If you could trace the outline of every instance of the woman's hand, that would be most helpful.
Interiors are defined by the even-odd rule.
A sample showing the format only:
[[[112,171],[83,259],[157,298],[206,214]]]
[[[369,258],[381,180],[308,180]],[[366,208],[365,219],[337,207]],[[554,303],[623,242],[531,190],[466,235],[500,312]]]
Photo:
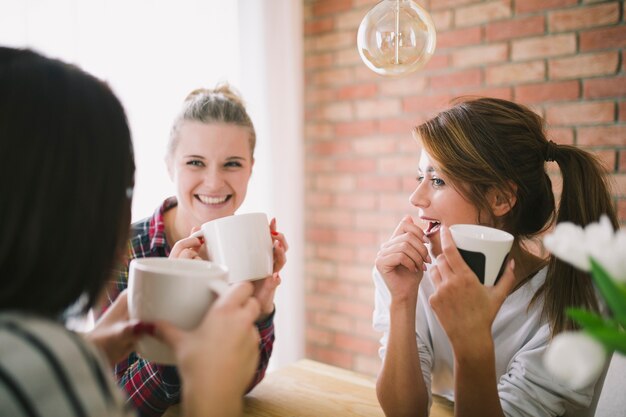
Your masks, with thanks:
[[[406,215],[396,228],[389,240],[382,245],[377,255],[375,265],[378,271],[382,276],[394,300],[416,299],[419,284],[426,268],[425,264],[432,262],[425,244],[427,240],[422,229],[415,225],[411,217]]]
[[[442,250],[442,254],[437,257],[436,262],[430,270],[430,275],[436,290],[429,300],[431,306],[456,351],[460,348],[477,352],[481,343],[491,340],[491,326],[501,306],[515,284],[514,263],[512,259],[496,286],[488,287],[481,284],[477,276],[464,261],[454,243],[448,228],[442,225],[440,231]]]
[[[182,239],[175,243],[170,252],[169,258],[172,259],[180,258],[183,259],[203,259],[200,255],[201,248],[204,243],[204,237],[197,237],[191,236],[200,229],[197,227],[193,227],[190,236]]]
[[[213,304],[199,326],[191,331],[184,331],[166,322],[160,321],[156,323],[155,337],[168,344],[174,350],[178,367],[184,382],[183,409],[190,415],[233,415],[241,412],[242,397],[251,381],[259,361],[259,350],[260,336],[254,324],[260,309],[257,300],[252,297],[253,287],[251,283],[246,282],[233,285]]]
[[[130,321],[128,313],[127,292],[125,289],[109,307],[101,318],[97,321],[93,330],[84,334],[85,338],[94,344],[103,351],[112,366],[125,358],[134,350],[134,346],[137,340],[144,334],[149,334],[153,332],[154,326],[148,323],[143,323],[136,320]]]
[[[272,275],[260,280],[254,281],[254,296],[259,302],[261,307],[261,311],[257,320],[261,321],[266,319],[270,316],[274,309],[274,298],[276,290],[282,281],[278,273],[286,263],[286,252],[289,248],[284,235],[276,231],[276,220],[274,217],[270,223],[270,229],[273,245],[273,256],[274,262]]]

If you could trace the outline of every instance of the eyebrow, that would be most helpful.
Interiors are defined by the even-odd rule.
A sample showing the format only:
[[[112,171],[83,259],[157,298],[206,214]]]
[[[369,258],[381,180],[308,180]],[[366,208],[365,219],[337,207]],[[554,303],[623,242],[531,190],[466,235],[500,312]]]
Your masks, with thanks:
[[[436,169],[434,167],[430,166],[428,166],[426,170],[427,173],[431,173],[436,172]],[[421,168],[418,167],[418,172],[424,172],[421,169]]]

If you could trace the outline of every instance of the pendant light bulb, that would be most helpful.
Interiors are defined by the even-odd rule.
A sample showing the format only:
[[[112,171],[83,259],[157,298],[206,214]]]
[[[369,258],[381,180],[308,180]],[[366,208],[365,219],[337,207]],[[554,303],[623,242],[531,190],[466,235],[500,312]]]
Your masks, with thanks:
[[[368,68],[383,76],[401,76],[409,74],[425,66],[433,55],[436,44],[436,34],[434,25],[428,12],[412,0],[383,0],[372,8],[364,17],[358,29],[357,38],[357,47],[361,58]]]

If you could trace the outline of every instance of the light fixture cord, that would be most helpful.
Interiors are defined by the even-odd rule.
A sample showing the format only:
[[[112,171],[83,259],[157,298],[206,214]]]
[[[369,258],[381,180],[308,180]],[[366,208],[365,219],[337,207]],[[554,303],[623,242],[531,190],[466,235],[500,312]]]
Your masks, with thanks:
[[[395,64],[398,65],[399,63],[399,47],[400,39],[399,41],[400,33],[399,29],[400,11],[400,0],[396,0],[396,18],[395,49]]]

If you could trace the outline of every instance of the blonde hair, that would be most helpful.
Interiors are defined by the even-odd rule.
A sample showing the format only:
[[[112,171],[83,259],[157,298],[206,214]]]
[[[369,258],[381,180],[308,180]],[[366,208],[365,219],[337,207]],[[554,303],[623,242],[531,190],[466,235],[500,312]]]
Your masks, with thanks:
[[[174,121],[167,146],[167,158],[171,157],[174,153],[178,144],[180,128],[184,122],[191,121],[196,121],[207,124],[216,123],[222,123],[235,125],[248,129],[250,135],[249,138],[251,156],[253,158],[256,141],[256,135],[254,127],[250,117],[247,112],[245,105],[239,93],[229,85],[225,83],[217,86],[213,89],[206,89],[204,88],[196,89],[189,93],[185,99],[181,111]]]

